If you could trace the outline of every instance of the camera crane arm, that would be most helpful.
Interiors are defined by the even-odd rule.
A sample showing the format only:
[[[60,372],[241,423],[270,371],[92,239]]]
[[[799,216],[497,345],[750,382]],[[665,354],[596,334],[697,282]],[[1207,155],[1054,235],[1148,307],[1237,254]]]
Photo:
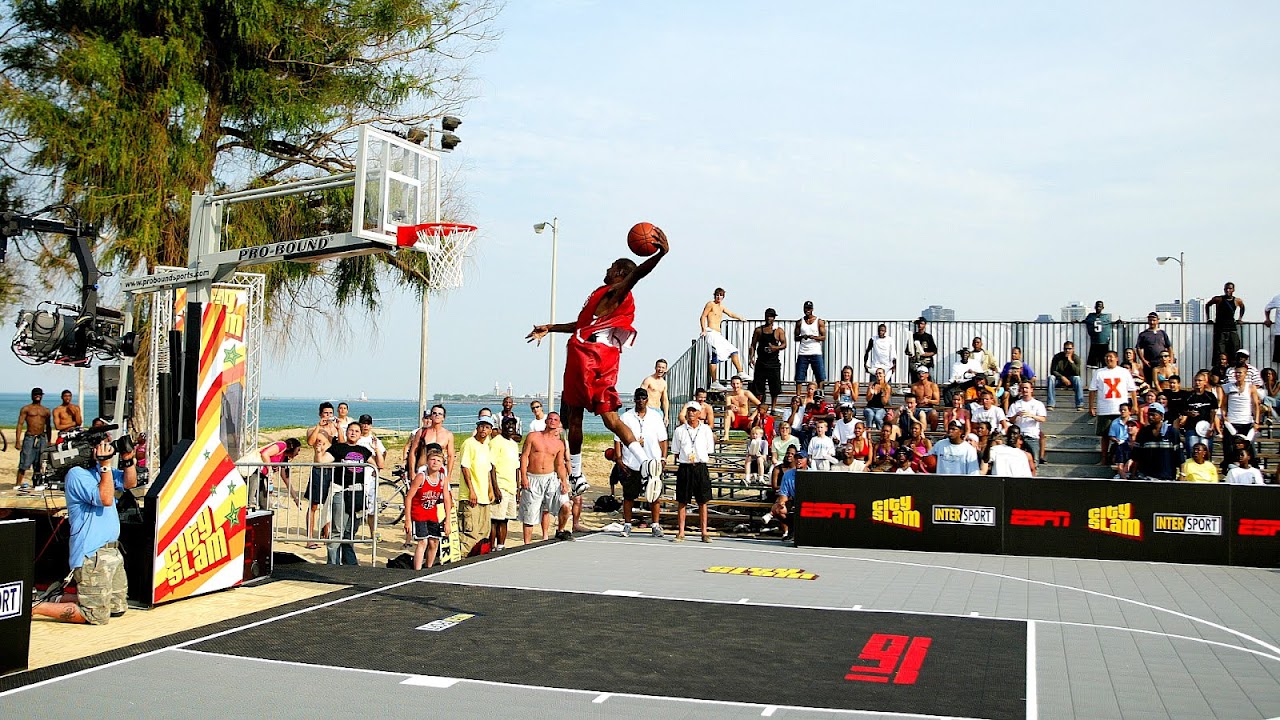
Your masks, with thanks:
[[[0,265],[4,262],[9,238],[18,236],[25,231],[63,235],[71,238],[71,249],[81,275],[81,302],[77,325],[87,322],[92,323],[98,312],[98,293],[101,274],[92,255],[90,241],[97,238],[97,228],[78,219],[71,223],[36,216],[59,206],[52,206],[30,214],[23,214],[11,211],[0,213]],[[117,311],[108,311],[114,316],[118,316]]]

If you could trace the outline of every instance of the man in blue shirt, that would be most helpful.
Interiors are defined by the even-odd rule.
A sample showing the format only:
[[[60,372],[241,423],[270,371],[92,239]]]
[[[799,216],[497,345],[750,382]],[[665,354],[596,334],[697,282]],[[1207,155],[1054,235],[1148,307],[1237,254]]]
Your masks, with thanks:
[[[795,487],[796,471],[808,470],[808,455],[803,451],[796,453],[795,467],[785,472],[780,479],[776,498],[771,512],[778,520],[783,530],[782,541],[787,541],[791,539],[791,524],[789,518],[789,505],[795,494]]]
[[[952,421],[947,427],[948,437],[947,441],[940,441],[933,446],[929,453],[938,457],[936,474],[970,475],[979,475],[979,461],[976,449],[965,440],[965,424],[961,421]]]
[[[110,441],[105,439],[93,450],[96,463],[92,468],[74,467],[66,475],[65,494],[71,533],[69,565],[74,575],[78,592],[77,596],[62,596],[55,601],[38,603],[33,609],[33,614],[73,623],[106,624],[110,618],[123,615],[127,608],[127,582],[119,546],[120,523],[115,504],[115,493],[133,488],[137,482],[133,451],[121,454],[119,464],[121,469],[112,469],[111,462],[116,452]]]

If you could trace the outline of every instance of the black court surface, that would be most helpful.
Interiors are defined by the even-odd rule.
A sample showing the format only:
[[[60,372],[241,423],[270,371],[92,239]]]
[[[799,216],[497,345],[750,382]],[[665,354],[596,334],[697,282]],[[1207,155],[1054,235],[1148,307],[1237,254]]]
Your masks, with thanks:
[[[640,694],[778,706],[1007,718],[1025,717],[1026,623],[1007,621],[705,603],[423,583],[413,584],[189,647],[197,651],[416,675],[445,676],[532,686]],[[362,642],[353,643],[348,636],[315,632],[319,627],[364,627]]]
[[[420,575],[381,569],[282,568],[280,572],[354,585],[332,594],[73,665],[0,679],[0,717],[32,717],[91,702],[97,716],[208,717],[211,711],[230,716],[563,717],[636,718],[671,717],[1264,718],[1280,716],[1280,574],[1252,569],[1039,558],[786,547],[766,542],[720,540],[710,545],[596,535],[570,543],[550,543]]]

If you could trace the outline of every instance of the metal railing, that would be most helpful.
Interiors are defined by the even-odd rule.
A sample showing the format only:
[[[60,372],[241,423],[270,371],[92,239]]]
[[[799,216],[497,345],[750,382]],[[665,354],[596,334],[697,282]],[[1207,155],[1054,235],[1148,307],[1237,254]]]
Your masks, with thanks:
[[[235,462],[236,468],[248,468],[249,504],[253,507],[273,512],[273,541],[325,545],[330,562],[336,557],[340,561],[350,547],[351,557],[355,557],[355,547],[368,545],[370,549],[370,565],[378,565],[378,525],[377,498],[379,477],[377,467],[370,463],[258,462]],[[364,478],[348,487],[335,488],[334,474],[340,472],[354,472],[362,467]],[[289,469],[290,479],[285,483],[270,484],[273,478],[283,480],[280,469]],[[316,503],[309,495],[314,490],[322,496],[322,502]],[[268,489],[261,486],[264,481],[269,483]]]
[[[1089,342],[1085,324],[1053,322],[966,321],[930,323],[928,329],[939,346],[933,373],[935,380],[948,377],[958,349],[970,346],[974,337],[982,337],[985,349],[993,353],[1002,368],[1014,346],[1022,348],[1024,361],[1037,374],[1037,385],[1042,384],[1053,356],[1062,349],[1063,342],[1072,341],[1080,358],[1087,357]],[[906,350],[910,347],[915,320],[828,320],[823,352],[828,382],[839,378],[842,366],[851,366],[858,381],[864,384],[868,378],[862,359],[869,340],[877,335],[877,327],[882,321],[896,341],[898,368],[894,383],[908,383]],[[1169,336],[1185,386],[1189,386],[1192,373],[1213,367],[1213,326],[1206,323],[1161,322],[1161,326]],[[673,407],[692,399],[695,389],[710,385],[708,344],[699,338],[669,366],[668,384]],[[1249,350],[1255,366],[1265,366],[1270,358],[1271,330],[1261,323],[1240,323],[1241,347]],[[751,334],[764,320],[724,320],[722,332],[740,350],[745,368]],[[779,355],[784,386],[793,383],[797,344],[793,341],[794,320],[777,320],[787,335],[787,346]],[[1110,347],[1120,352],[1134,345],[1147,323],[1135,321],[1114,323]],[[722,358],[717,374],[724,381],[735,373],[731,364]]]

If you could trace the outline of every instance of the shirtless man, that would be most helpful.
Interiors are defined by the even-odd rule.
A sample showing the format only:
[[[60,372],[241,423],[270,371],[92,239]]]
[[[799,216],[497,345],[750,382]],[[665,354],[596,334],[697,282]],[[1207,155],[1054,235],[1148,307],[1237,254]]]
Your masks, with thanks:
[[[718,363],[722,360],[726,359],[732,362],[739,376],[750,378],[745,374],[738,349],[730,343],[721,332],[723,316],[727,315],[731,318],[741,321],[743,318],[724,307],[722,302],[725,295],[724,288],[716,288],[713,294],[713,300],[706,303],[699,318],[701,335],[706,339],[710,349],[709,366],[712,390],[726,390],[725,386],[718,381]]]
[[[941,394],[939,386],[933,382],[930,376],[930,368],[922,364],[917,366],[914,370],[919,379],[910,386],[912,395],[916,398],[917,406],[926,412],[928,425],[930,431],[936,427],[939,418],[937,408],[941,401]]]
[[[541,524],[542,540],[549,538],[552,515],[559,517],[556,539],[573,540],[573,534],[567,530],[570,512],[569,485],[565,456],[566,448],[561,436],[560,414],[553,412],[546,415],[546,426],[543,431],[528,433],[520,456],[519,475],[518,515],[522,525],[524,544],[532,543],[533,527]]]
[[[631,291],[638,282],[652,272],[670,249],[666,236],[655,227],[657,252],[639,265],[627,258],[616,259],[605,272],[602,286],[593,291],[574,322],[538,325],[526,336],[526,340],[539,342],[552,332],[571,334],[568,341],[561,403],[561,417],[568,425],[569,469],[572,493],[581,497],[590,486],[582,477],[583,414],[588,409],[599,416],[606,427],[637,455],[642,449],[631,430],[621,420],[618,410],[622,405],[616,386],[621,350],[633,344],[636,333],[633,327],[635,304]]]
[[[412,457],[419,445],[435,443],[443,448],[446,459],[445,471],[448,478],[452,478],[456,455],[454,434],[445,428],[444,424],[447,413],[444,405],[436,404],[431,407],[427,414],[427,423],[414,434],[407,448],[408,457]]]
[[[700,415],[703,422],[713,429],[715,415],[713,407],[707,400],[707,390],[703,388],[698,388],[695,390],[694,401],[701,405],[702,411]]]
[[[66,432],[80,428],[83,423],[82,411],[79,406],[72,403],[73,396],[70,390],[64,390],[61,394],[61,404],[53,409],[52,414],[53,423],[60,436]]]
[[[313,463],[330,462],[327,452],[330,446],[337,441],[341,435],[332,404],[326,401],[321,403],[318,410],[319,420],[308,432],[307,441],[313,451]],[[333,478],[333,470],[329,468],[312,467],[308,485],[304,494],[310,503],[307,518],[307,538],[314,538],[315,521],[320,508],[328,500]],[[320,537],[326,537],[330,528],[330,522],[324,522]],[[322,546],[315,542],[308,542],[306,549],[318,549]]]
[[[740,377],[734,376],[731,380],[731,390],[726,395],[727,413],[722,437],[723,441],[728,441],[730,429],[749,430],[752,409],[760,404],[760,400],[752,393],[744,388]]]
[[[665,377],[669,366],[665,359],[660,359],[656,361],[653,374],[645,377],[639,386],[647,391],[649,398],[658,399],[657,407],[662,410],[664,418],[669,416],[669,409],[668,386]]]
[[[754,330],[748,353],[748,363],[754,373],[750,389],[762,399],[772,395],[772,401],[776,402],[781,389],[781,368],[779,354],[786,346],[786,335],[782,327],[775,325],[777,314],[775,308],[766,308],[765,313],[765,323]]]
[[[37,387],[32,389],[30,395],[32,402],[21,408],[15,430],[15,438],[20,446],[20,454],[18,466],[16,486],[19,491],[30,490],[30,485],[25,481],[26,469],[31,468],[38,472],[40,457],[48,443],[50,431],[50,410],[42,405],[43,390]]]

